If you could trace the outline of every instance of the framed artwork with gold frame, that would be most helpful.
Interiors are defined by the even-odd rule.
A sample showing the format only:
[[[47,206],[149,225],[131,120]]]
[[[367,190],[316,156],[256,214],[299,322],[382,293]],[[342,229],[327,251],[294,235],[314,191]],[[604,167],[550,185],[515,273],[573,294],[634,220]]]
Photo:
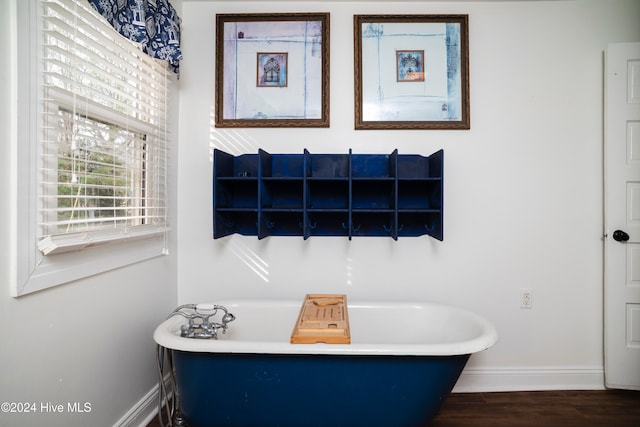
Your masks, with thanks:
[[[468,15],[354,15],[355,129],[470,129],[468,42]]]
[[[276,13],[270,14],[216,14],[216,26],[215,127],[329,127],[329,13]]]

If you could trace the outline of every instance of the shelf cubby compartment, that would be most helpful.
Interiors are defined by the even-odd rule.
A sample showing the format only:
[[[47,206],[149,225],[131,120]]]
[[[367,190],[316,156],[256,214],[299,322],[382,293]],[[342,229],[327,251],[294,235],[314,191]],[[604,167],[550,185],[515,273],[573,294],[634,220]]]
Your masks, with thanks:
[[[262,178],[260,188],[261,195],[260,200],[262,209],[277,209],[284,210],[297,209],[302,210],[303,206],[303,179]]]
[[[397,230],[394,210],[353,210],[351,217],[351,225],[350,236],[380,236],[397,238]]]
[[[303,232],[303,213],[301,209],[297,210],[268,210],[262,209],[260,216],[260,225],[258,235],[259,239],[270,236],[300,236]]]
[[[218,178],[214,184],[215,188],[214,193],[214,202],[217,209],[257,209],[258,197],[258,180],[255,178],[245,179],[229,178]]]
[[[433,211],[416,210],[412,211],[406,211],[398,212],[398,236],[403,237],[415,237],[423,235],[428,235],[441,241],[443,240],[443,225],[442,214],[438,211]]]
[[[246,154],[235,156],[216,149],[214,152],[214,168],[216,172],[215,177],[220,178],[245,178],[249,177],[258,178],[258,157],[254,154]]]
[[[363,178],[375,179],[392,178],[396,176],[397,161],[398,155],[396,149],[390,154],[352,154],[350,149],[351,163],[351,175],[352,179]]]
[[[400,179],[433,178],[443,178],[443,159],[444,153],[442,149],[428,156],[414,155],[398,155],[397,167],[399,180]]]
[[[236,233],[242,235],[253,236],[258,235],[258,219],[257,210],[243,210],[219,209],[215,211],[214,218],[214,238],[222,237]]]
[[[312,236],[349,236],[349,213],[348,209],[334,209],[330,210],[308,210],[306,215],[307,221],[304,236],[305,239]]]
[[[349,178],[350,162],[350,156],[345,154],[312,154],[307,150],[305,148],[304,153],[306,165],[306,174],[307,178]]]
[[[214,154],[214,166],[216,173],[213,180],[214,238],[221,237],[235,233],[245,235],[256,235],[258,231],[258,203],[259,189],[257,156],[248,154],[235,156],[216,150]]]
[[[312,236],[349,236],[349,183],[350,163],[349,154],[311,154],[308,150],[304,150],[305,160],[305,205],[306,219],[303,237],[306,239]]]
[[[260,238],[271,236],[302,236],[306,239],[312,236],[387,236],[392,238],[429,235],[439,240],[443,240],[443,150],[429,156],[415,155],[399,155],[396,149],[390,154],[353,154],[351,150],[346,154],[311,154],[306,148],[302,154],[271,154],[261,149],[257,153],[234,156],[216,149],[214,155],[213,199],[214,221],[214,239],[231,234],[256,235]]]
[[[353,178],[351,184],[352,201],[351,203],[352,209],[394,209],[395,205],[395,180],[392,178],[376,178],[368,179],[358,178],[360,179]]]
[[[300,154],[287,154],[273,155],[259,148],[260,168],[261,166],[260,176],[264,178],[298,178],[302,179],[304,174],[304,156]]]
[[[347,210],[349,206],[349,182],[346,177],[341,179],[307,179],[306,184],[306,207],[310,209],[332,210],[330,209]]]
[[[425,209],[429,210],[442,208],[442,186],[441,179],[437,178],[399,180],[397,190],[398,198],[398,210],[409,209]]]

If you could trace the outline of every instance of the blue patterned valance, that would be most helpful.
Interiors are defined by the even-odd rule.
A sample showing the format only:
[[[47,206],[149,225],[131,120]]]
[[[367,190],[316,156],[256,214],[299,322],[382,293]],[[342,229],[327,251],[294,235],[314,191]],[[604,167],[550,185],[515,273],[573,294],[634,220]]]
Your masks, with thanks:
[[[172,5],[166,0],[88,0],[91,5],[121,34],[131,40],[141,43],[143,51],[152,57],[168,61],[168,67],[178,75],[179,62],[182,58],[180,47],[180,19]]]

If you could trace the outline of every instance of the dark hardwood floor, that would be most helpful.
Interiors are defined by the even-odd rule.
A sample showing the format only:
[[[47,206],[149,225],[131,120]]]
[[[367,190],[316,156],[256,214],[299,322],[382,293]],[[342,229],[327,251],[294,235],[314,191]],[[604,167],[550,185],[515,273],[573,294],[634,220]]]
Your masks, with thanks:
[[[427,427],[579,427],[640,427],[640,391],[627,391],[607,390],[605,391],[544,391],[522,392],[466,393],[452,393],[443,406],[438,416]],[[147,427],[161,427],[156,417]]]
[[[447,399],[440,412],[429,427],[518,427],[534,426],[545,427],[636,427],[640,426],[640,392],[606,390],[608,391],[563,391],[488,393],[469,393],[453,394]]]

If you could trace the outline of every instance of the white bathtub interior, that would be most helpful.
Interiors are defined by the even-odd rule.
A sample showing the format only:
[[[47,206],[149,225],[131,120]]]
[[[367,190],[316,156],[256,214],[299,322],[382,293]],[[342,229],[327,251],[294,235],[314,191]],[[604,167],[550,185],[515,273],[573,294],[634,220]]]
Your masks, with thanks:
[[[446,355],[469,354],[487,349],[497,342],[497,331],[489,321],[467,310],[440,304],[424,302],[385,302],[349,301],[348,312],[351,334],[351,344],[290,344],[290,336],[303,300],[260,300],[240,299],[215,303],[224,306],[237,317],[230,325],[225,334],[219,333],[217,340],[201,340],[180,337],[180,326],[187,321],[181,317],[170,317],[155,330],[154,340],[165,347],[184,351],[217,352],[281,353],[287,354],[300,353],[406,355]]]

